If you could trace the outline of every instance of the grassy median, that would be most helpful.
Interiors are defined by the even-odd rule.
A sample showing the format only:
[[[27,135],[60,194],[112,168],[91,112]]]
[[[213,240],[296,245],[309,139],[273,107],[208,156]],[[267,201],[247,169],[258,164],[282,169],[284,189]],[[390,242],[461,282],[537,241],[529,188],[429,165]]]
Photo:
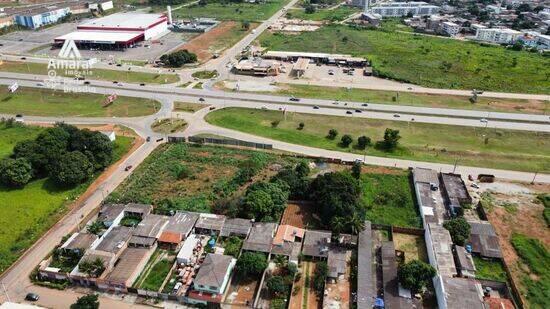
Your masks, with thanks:
[[[291,143],[332,150],[386,157],[444,163],[457,163],[461,165],[525,171],[550,172],[550,139],[548,133],[495,129],[486,129],[473,127],[444,125],[336,116],[325,116],[306,114],[288,113],[286,122],[281,112],[240,108],[227,108],[209,113],[206,119],[209,123],[219,126]],[[370,137],[374,143],[382,139],[386,128],[399,129],[401,137],[398,148],[392,152],[387,152],[371,146],[364,150],[356,149],[356,139],[363,135]],[[355,139],[351,147],[344,148],[339,146],[340,139],[343,134],[349,134]],[[326,138],[329,129],[336,129],[340,134],[333,140]],[[304,124],[303,129],[299,129],[300,122]]]
[[[0,88],[0,113],[21,114],[25,115],[46,116],[61,116],[65,117],[69,116],[92,117],[135,117],[153,114],[160,109],[160,103],[156,101],[149,99],[120,96],[111,104],[107,107],[103,107],[106,97],[105,95],[86,93],[68,93],[58,90],[30,88],[21,87],[14,93],[9,93],[7,88]]]
[[[168,84],[177,82],[180,78],[175,74],[161,74],[122,70],[97,69],[92,67],[90,70],[90,75],[85,77],[88,79],[95,80],[116,81],[120,82],[137,83]],[[47,75],[48,71],[47,64],[43,63],[18,62],[12,61],[5,61],[0,64],[0,71],[17,73],[21,73],[43,75]],[[61,69],[56,70],[57,76],[72,77],[76,75],[72,72],[67,72]]]
[[[266,91],[257,93],[274,94],[304,98],[309,98],[370,103],[428,107],[439,108],[446,108],[502,112],[517,113],[546,114],[550,112],[550,101],[538,100],[508,99],[485,97],[478,97],[476,102],[473,104],[468,96],[434,94],[365,89],[291,84],[278,83],[274,85],[279,88],[274,92]],[[233,88],[226,87],[224,81],[217,83],[217,87],[223,88],[227,90],[233,90]]]

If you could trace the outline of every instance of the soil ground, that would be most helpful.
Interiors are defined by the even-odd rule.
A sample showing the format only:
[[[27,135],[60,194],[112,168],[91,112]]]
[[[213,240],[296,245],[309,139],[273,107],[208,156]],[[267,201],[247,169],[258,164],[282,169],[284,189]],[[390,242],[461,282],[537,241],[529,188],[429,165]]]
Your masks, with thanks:
[[[310,203],[288,203],[281,220],[281,224],[285,224],[290,225],[301,228],[314,227],[319,225],[319,219],[314,213],[313,207],[314,205]]]
[[[428,263],[428,259],[426,249],[426,245],[422,236],[411,235],[398,233],[393,233],[393,239],[396,250],[400,250],[405,252],[405,262],[408,262],[412,260],[421,260]]]
[[[237,279],[234,280],[236,281],[232,283],[228,294],[228,298],[227,302],[231,303],[232,307],[241,307],[246,306],[248,300],[248,304],[252,304],[254,301],[254,297],[257,286],[259,282],[255,280],[247,282],[241,282]],[[231,298],[231,300],[228,299]]]

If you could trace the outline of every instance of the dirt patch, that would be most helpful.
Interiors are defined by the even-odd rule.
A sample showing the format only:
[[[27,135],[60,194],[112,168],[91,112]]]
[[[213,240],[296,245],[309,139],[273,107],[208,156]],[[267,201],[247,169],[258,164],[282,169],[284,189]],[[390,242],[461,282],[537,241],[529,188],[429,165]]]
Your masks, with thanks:
[[[230,287],[230,289],[226,302],[230,303],[233,307],[237,308],[245,306],[250,306],[254,301],[254,296],[259,282],[257,280],[253,280],[248,282],[242,282],[236,279],[235,280]]]
[[[228,47],[219,48],[216,50],[215,44],[221,39],[226,37],[235,27],[240,27],[237,22],[231,21],[226,21],[221,23],[213,29],[194,38],[182,46],[181,49],[186,49],[196,54],[199,62],[203,63],[211,59],[214,53],[219,53]]]
[[[422,236],[411,235],[398,233],[393,233],[393,240],[395,245],[395,249],[405,252],[405,262],[408,262],[412,260],[421,260],[428,263],[428,259],[426,249],[426,245]]]
[[[281,220],[281,224],[285,224],[290,225],[301,228],[308,228],[319,226],[320,222],[319,218],[314,212],[313,203],[289,203],[286,208],[284,212]]]

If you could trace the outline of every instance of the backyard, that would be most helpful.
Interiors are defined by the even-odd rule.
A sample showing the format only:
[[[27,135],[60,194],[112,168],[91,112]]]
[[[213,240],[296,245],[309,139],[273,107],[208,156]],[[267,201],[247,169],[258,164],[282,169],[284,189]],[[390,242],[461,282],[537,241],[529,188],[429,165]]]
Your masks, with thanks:
[[[400,171],[395,171],[395,174],[383,174],[363,173],[361,177],[363,200],[367,208],[367,219],[373,223],[404,227],[410,227],[421,228],[422,226],[418,211],[413,198],[413,191],[411,187],[408,172]]]
[[[48,89],[41,89],[20,87],[15,93],[9,93],[7,88],[0,89],[0,113],[31,115],[42,116],[55,116],[104,117],[134,117],[148,115],[155,113],[160,107],[160,103],[150,99],[120,96],[110,105],[103,107],[106,97],[104,95],[88,93],[66,93],[62,91],[56,91]]]
[[[177,82],[179,79],[176,74],[161,74],[121,70],[96,69],[92,67],[89,71],[91,75],[85,75],[86,79],[113,81],[133,83],[143,83],[168,84]],[[0,71],[19,73],[25,73],[41,75],[48,75],[48,65],[44,63],[18,62],[5,61],[0,64]],[[56,70],[57,76],[74,77],[73,71],[69,74],[60,69]]]
[[[546,133],[470,127],[372,119],[292,113],[285,118],[281,112],[274,111],[240,108],[226,108],[209,113],[206,118],[209,123],[219,126],[286,142],[325,149],[377,156],[446,163],[457,163],[461,165],[527,171],[550,171],[550,141]],[[401,137],[398,147],[392,153],[372,147],[367,147],[366,150],[357,149],[355,142],[349,147],[343,147],[339,145],[341,137],[345,134],[350,134],[354,140],[363,135],[371,138],[373,144],[382,139],[386,128],[398,129]],[[339,134],[335,139],[326,138],[330,129],[336,129]],[[304,124],[303,128],[299,129],[300,122]]]
[[[282,8],[289,0],[269,0],[259,3],[252,3],[240,2],[242,3],[225,2],[218,0],[214,0],[212,1],[208,1],[206,5],[195,4],[188,7],[184,7],[178,10],[173,11],[174,18],[179,19],[185,19],[202,17],[213,18],[220,20],[247,21],[261,21],[266,20]]]
[[[476,103],[471,103],[468,96],[448,95],[443,95],[423,93],[401,92],[378,90],[372,90],[356,88],[348,88],[290,84],[283,84],[279,83],[274,85],[277,90],[274,92],[262,92],[265,93],[274,93],[286,96],[292,96],[300,98],[311,98],[333,100],[384,104],[418,106],[440,108],[468,109],[489,111],[527,113],[536,114],[546,114],[550,109],[550,101],[536,100],[527,100],[503,98],[478,97]],[[223,86],[226,82],[221,82],[217,85],[223,87],[227,90],[234,90]]]
[[[22,189],[10,189],[0,185],[0,273],[7,269],[19,256],[66,213],[70,204],[78,198],[98,175],[94,175],[94,179],[70,189],[64,189],[60,188],[47,178],[33,180]],[[15,128],[7,128],[4,124],[0,124],[0,157],[4,157],[11,152],[14,145],[17,141],[34,138],[42,129],[38,127],[23,126]],[[117,136],[115,144],[115,162],[120,158],[132,147],[133,137]]]
[[[135,287],[138,288],[153,291],[158,291],[162,286],[172,267],[174,263],[175,257],[168,252],[168,251],[157,249],[153,254],[134,284]]]
[[[428,36],[414,35],[405,25],[400,29],[392,23],[390,27],[383,27],[378,30],[373,30],[341,25],[327,25],[313,32],[303,32],[298,35],[266,32],[259,37],[259,44],[269,50],[337,53],[350,54],[367,58],[372,64],[374,73],[380,76],[433,88],[476,89],[508,92],[533,93],[549,93],[548,84],[550,80],[550,58],[524,51],[514,51],[498,46]]]

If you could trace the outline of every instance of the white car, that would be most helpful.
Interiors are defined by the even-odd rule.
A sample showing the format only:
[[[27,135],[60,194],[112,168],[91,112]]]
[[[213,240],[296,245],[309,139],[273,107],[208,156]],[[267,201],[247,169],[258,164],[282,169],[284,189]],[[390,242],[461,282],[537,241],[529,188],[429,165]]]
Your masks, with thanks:
[[[472,183],[471,186],[472,188],[479,189],[480,188],[478,184],[476,183]]]
[[[481,120],[480,118],[480,122],[485,123],[489,122],[488,121],[486,118],[482,118]]]

